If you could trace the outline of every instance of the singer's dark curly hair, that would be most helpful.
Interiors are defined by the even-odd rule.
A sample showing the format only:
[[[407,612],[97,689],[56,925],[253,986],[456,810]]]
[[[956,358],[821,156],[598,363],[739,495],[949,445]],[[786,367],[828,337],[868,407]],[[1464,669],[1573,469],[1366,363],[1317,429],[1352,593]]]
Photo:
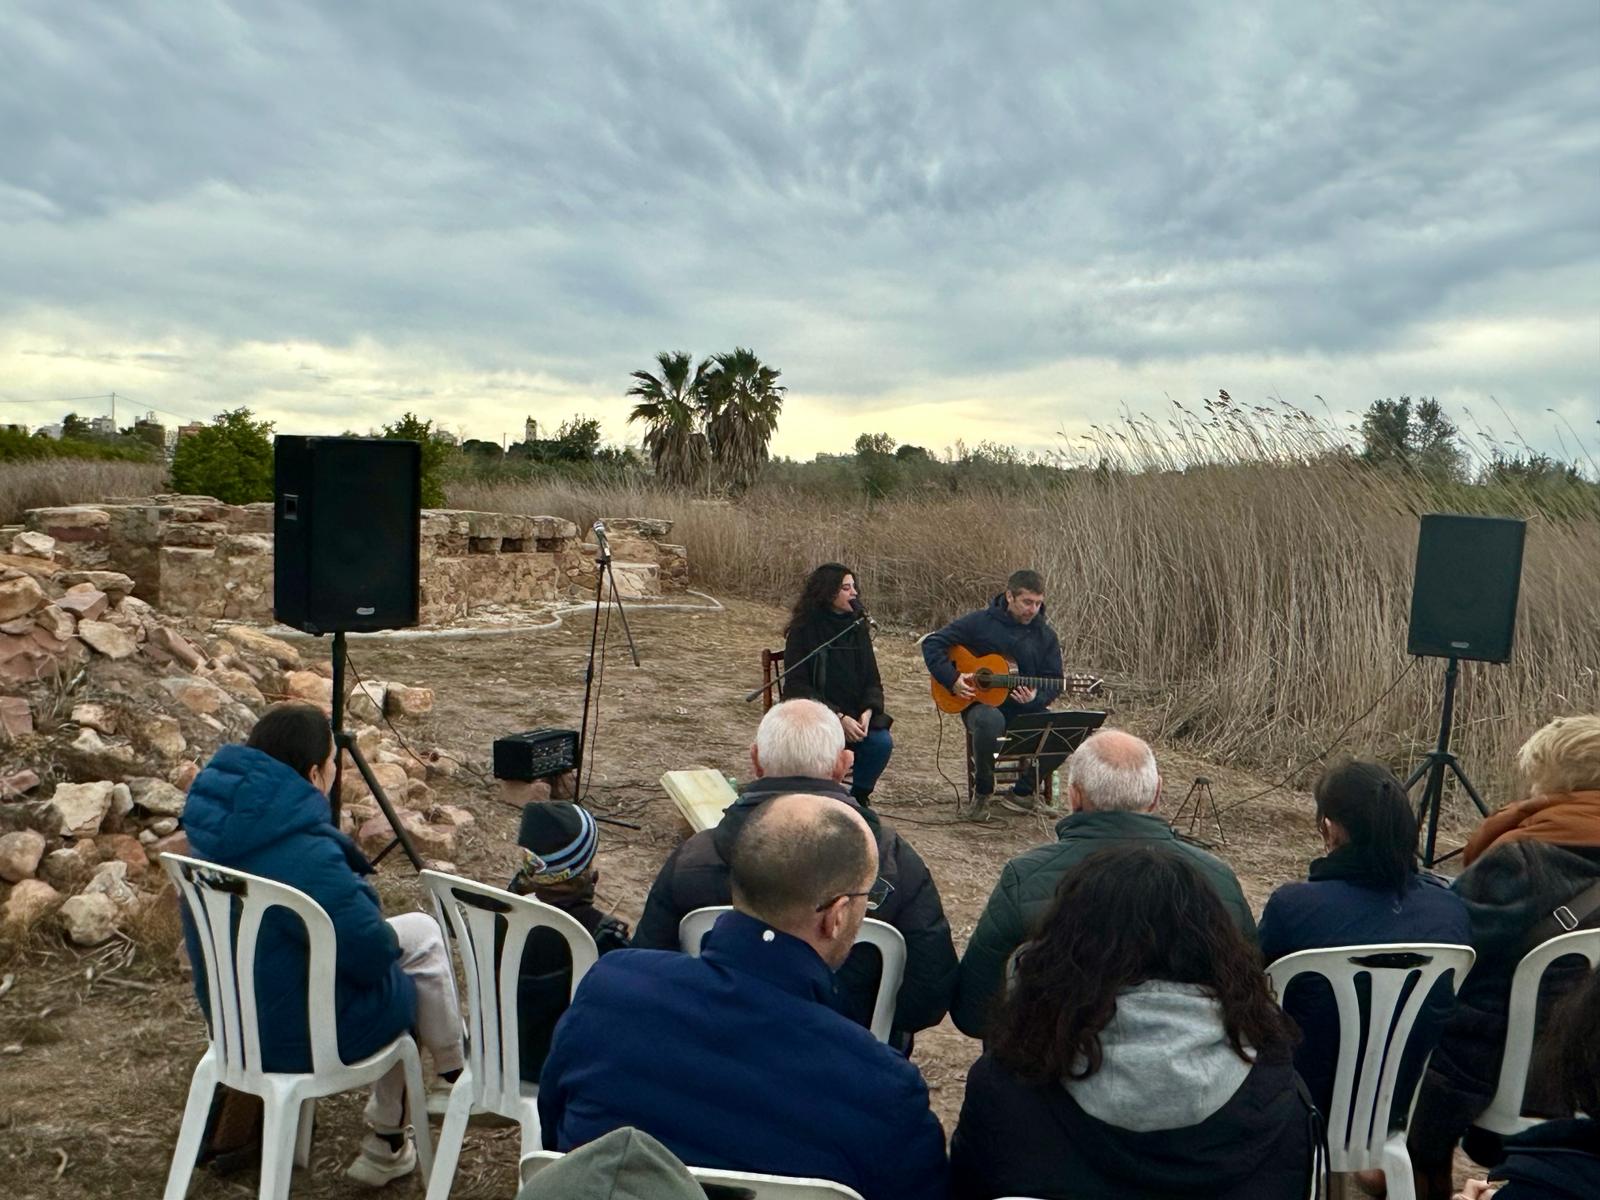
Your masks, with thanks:
[[[1199,985],[1219,1002],[1224,1030],[1235,1052],[1246,1062],[1263,1053],[1273,1059],[1289,1053],[1296,1039],[1293,1028],[1273,998],[1257,951],[1237,929],[1212,887],[1183,856],[1150,848],[1122,846],[1096,852],[1075,865],[1059,884],[1052,906],[1018,957],[1013,985],[999,1001],[988,1032],[988,1049],[1000,1063],[1025,1081],[1038,1083],[1093,1075],[1102,1065],[1100,1034],[1115,1013],[1120,992],[1153,979]]]
[[[854,571],[843,563],[829,562],[816,567],[807,579],[800,596],[793,606],[788,622],[784,629],[785,634],[806,623],[818,614],[831,611],[834,598],[841,587],[846,576],[857,576]]]

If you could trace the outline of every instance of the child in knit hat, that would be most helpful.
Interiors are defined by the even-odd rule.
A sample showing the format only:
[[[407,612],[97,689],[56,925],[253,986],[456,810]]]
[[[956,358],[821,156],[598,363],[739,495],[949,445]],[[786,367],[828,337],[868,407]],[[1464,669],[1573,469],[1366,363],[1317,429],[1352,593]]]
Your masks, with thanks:
[[[598,828],[592,815],[576,804],[558,801],[526,804],[517,840],[528,859],[511,880],[507,889],[556,907],[578,920],[594,939],[599,955],[629,945],[629,927],[617,918],[602,912],[592,903],[600,872],[593,862],[598,848]],[[566,941],[553,929],[534,929],[523,951],[518,983],[518,1019],[520,1035],[520,1075],[523,1081],[537,1083],[556,1022],[567,1005],[571,988],[571,963]]]

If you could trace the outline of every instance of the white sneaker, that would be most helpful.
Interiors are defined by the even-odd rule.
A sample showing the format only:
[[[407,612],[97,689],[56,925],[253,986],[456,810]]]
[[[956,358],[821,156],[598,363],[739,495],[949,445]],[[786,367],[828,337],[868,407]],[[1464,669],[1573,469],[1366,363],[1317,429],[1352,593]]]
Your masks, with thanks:
[[[386,1140],[375,1133],[369,1132],[362,1141],[359,1154],[346,1172],[347,1177],[369,1187],[380,1187],[412,1173],[417,1167],[416,1151],[411,1137],[407,1135],[399,1150],[392,1150]]]

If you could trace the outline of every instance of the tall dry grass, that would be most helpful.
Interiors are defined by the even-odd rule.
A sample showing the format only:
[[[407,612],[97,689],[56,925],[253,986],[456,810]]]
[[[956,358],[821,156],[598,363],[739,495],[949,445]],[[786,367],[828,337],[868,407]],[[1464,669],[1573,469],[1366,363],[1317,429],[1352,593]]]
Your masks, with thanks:
[[[1431,511],[1497,512],[1529,519],[1516,650],[1509,665],[1465,664],[1454,745],[1489,800],[1511,798],[1513,751],[1529,731],[1556,714],[1600,710],[1600,491],[1590,487],[1548,496],[1512,487],[1473,488],[1369,469],[1313,439],[1249,431],[1240,447],[1223,425],[1183,452],[1184,470],[1170,469],[1173,439],[1127,421],[1089,447],[1107,470],[1075,472],[1025,495],[900,498],[868,506],[853,495],[828,498],[759,487],[736,505],[699,501],[637,485],[453,485],[451,505],[490,510],[557,513],[586,524],[601,516],[644,515],[672,518],[698,584],[714,591],[785,602],[814,564],[836,558],[859,571],[867,601],[880,616],[928,629],[988,599],[1017,565],[1035,565],[1050,580],[1048,606],[1069,667],[1107,672],[1155,709],[1157,737],[1213,758],[1280,773],[1319,752],[1398,678],[1399,684],[1338,741],[1341,748],[1406,766],[1435,740],[1444,663],[1408,660],[1405,650],[1419,514]]]
[[[18,523],[29,508],[69,505],[120,496],[146,496],[162,491],[165,486],[166,469],[165,464],[75,459],[46,459],[34,461],[0,463],[0,523]]]

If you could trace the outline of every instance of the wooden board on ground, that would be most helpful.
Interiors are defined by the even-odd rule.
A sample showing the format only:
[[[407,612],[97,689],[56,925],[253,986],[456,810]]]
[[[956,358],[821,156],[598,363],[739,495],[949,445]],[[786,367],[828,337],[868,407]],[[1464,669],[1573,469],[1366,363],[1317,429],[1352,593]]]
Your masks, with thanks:
[[[736,800],[737,795],[725,776],[718,770],[703,768],[668,771],[661,776],[661,783],[693,831],[698,832],[716,826],[724,810]]]

